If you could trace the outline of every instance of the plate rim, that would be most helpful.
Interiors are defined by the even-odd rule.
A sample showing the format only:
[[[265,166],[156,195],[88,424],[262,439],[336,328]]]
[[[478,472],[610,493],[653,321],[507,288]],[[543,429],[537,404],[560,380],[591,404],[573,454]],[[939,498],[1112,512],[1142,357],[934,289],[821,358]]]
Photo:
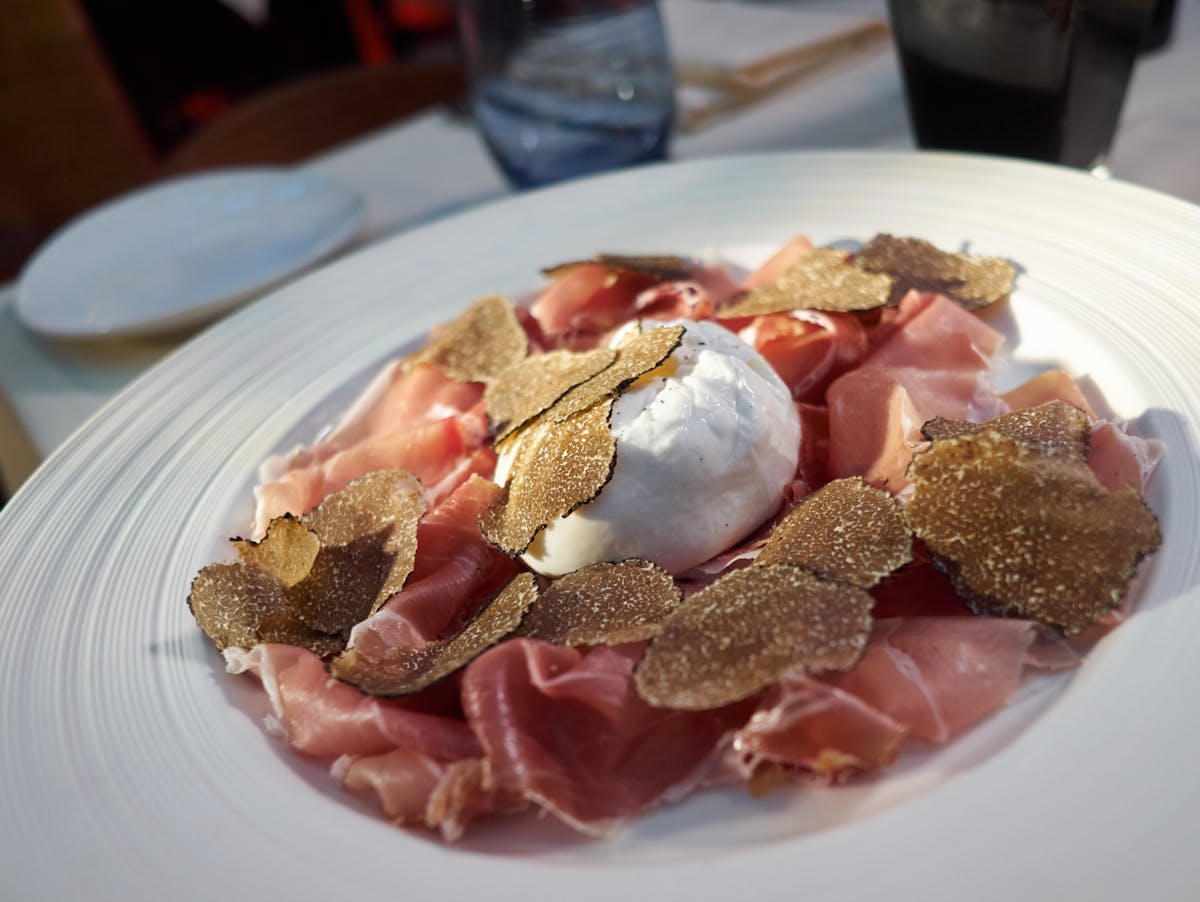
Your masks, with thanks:
[[[52,500],[38,498],[38,494],[50,494],[50,473],[57,468],[61,470],[74,458],[82,456],[99,438],[93,433],[104,432],[103,426],[118,419],[114,413],[127,408],[154,385],[154,380],[169,376],[210,348],[215,350],[225,338],[243,326],[253,323],[263,312],[283,308],[283,293],[294,289],[286,287],[215,325],[157,364],[108,403],[56,450],[28,483],[16,493],[8,508],[0,513],[0,537],[5,534],[10,523],[16,523],[19,517],[27,517],[36,502]],[[531,207],[554,202],[552,192],[561,192],[560,197],[572,197],[574,192],[585,190],[581,186],[590,183],[593,187],[586,190],[604,191],[606,180],[628,178],[628,172],[541,190],[518,198],[503,199],[466,212],[455,217],[420,227],[415,232],[428,237],[430,230],[454,229],[453,222],[477,214],[480,209],[492,210],[489,216],[494,216],[496,210],[511,210],[513,201],[525,202],[524,198],[543,198]],[[704,871],[728,885],[739,880],[746,888],[779,889],[758,870],[765,856],[760,849],[731,855]],[[816,158],[835,157],[842,160],[855,156],[892,159],[935,156],[960,160],[961,156],[879,152],[852,154],[841,152],[799,152],[788,154],[759,154],[691,161],[664,165],[691,168],[726,165],[735,166],[742,160],[760,161],[766,158],[776,160],[811,161]],[[313,279],[331,283],[356,265],[350,261],[367,259],[362,254],[381,253],[397,242],[411,240],[411,233],[405,233],[358,252],[343,260],[310,274],[300,281],[313,287]],[[494,871],[476,861],[435,853],[433,857],[448,864],[456,863],[461,867],[463,883],[455,888],[472,887],[482,890],[494,876]],[[844,830],[836,829],[804,837],[809,847],[809,857],[818,856],[838,847],[843,839]],[[940,793],[937,804],[950,806],[953,812],[967,817],[971,804],[979,801],[978,794],[962,790],[961,785],[955,793]],[[812,891],[827,891],[827,898],[855,898],[843,888],[826,882],[822,875],[814,875],[815,881]],[[924,847],[920,836],[905,840],[904,849],[915,863],[925,861],[930,850]],[[890,835],[884,828],[890,823],[894,831],[895,811],[880,814],[866,831],[867,836]],[[1087,704],[1081,705],[1079,696],[1095,695],[1095,688],[1081,687],[1074,692],[1076,705],[1067,713],[1078,720]],[[1036,750],[1029,738],[1023,738],[1017,754],[1025,760],[1037,759]],[[1200,225],[1200,208],[1162,194],[1165,199],[1182,205],[1191,219]],[[678,887],[663,886],[663,898],[682,898],[688,894]],[[604,884],[607,889],[617,886],[632,890],[633,884],[627,880],[614,878]],[[1143,631],[1138,617],[1121,629]],[[1164,851],[1178,857],[1182,848],[1176,843]],[[1193,800],[1200,798],[1195,782],[1188,787]],[[968,849],[968,859],[978,861],[980,850]],[[1053,812],[1038,811],[1052,823],[1058,823]],[[984,891],[978,897],[987,899],[1004,897]],[[1159,197],[1158,193],[1130,185],[1136,191]],[[932,802],[922,798],[916,804],[925,810]],[[1151,859],[1161,861],[1165,853],[1159,848]],[[1014,161],[1002,161],[1005,165],[1038,166]],[[947,875],[947,886],[954,889],[955,875]],[[1084,879],[1080,882],[1086,886],[1097,886],[1096,882]],[[997,765],[988,761],[983,767],[993,771]],[[921,893],[927,898],[939,898],[935,893]],[[1034,868],[1035,875],[1051,870]],[[586,872],[580,870],[572,872],[577,878]],[[0,621],[7,611],[0,606]],[[287,410],[278,415],[286,420]],[[1193,723],[1190,728],[1195,735],[1197,729]],[[1119,645],[1113,654],[1122,654]],[[667,868],[662,873],[669,873],[673,869]],[[0,586],[0,599],[4,590]]]

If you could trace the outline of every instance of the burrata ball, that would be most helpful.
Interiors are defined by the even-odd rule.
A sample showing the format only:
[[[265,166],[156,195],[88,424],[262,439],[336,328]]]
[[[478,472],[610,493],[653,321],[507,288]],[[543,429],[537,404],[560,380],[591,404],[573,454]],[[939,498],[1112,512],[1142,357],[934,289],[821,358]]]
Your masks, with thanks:
[[[661,366],[640,378],[616,400],[610,423],[617,442],[613,475],[597,497],[542,529],[522,558],[533,570],[548,576],[559,576],[596,562],[643,558],[677,574],[710,559],[749,534],[780,508],[784,489],[796,473],[800,441],[800,420],[787,387],[758,351],[721,326],[711,322],[676,321],[686,329],[680,345]],[[500,456],[495,479],[503,485],[520,449],[519,439]],[[611,345],[618,346],[623,333],[616,334]]]

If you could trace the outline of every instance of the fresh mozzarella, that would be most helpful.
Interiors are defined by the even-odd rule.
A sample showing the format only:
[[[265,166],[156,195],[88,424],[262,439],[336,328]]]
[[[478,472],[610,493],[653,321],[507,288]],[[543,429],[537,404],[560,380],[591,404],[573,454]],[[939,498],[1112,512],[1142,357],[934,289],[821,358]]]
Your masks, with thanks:
[[[547,526],[522,557],[532,569],[554,577],[596,562],[642,557],[677,573],[709,559],[744,537],[778,509],[784,489],[796,472],[800,438],[799,419],[788,389],[760,353],[716,323],[680,321],[686,328],[681,344],[663,365],[642,377],[616,401],[610,422],[618,445],[614,473],[597,498]],[[504,480],[520,447],[506,450],[497,469],[497,480]]]

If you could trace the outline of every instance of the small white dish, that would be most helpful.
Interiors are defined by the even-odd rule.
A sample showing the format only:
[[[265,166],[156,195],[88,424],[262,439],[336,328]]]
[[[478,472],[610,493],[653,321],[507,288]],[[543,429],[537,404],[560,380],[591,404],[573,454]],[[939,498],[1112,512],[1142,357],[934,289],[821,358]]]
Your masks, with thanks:
[[[20,320],[33,331],[59,339],[139,334],[199,324],[222,313],[327,256],[351,239],[362,222],[364,203],[360,195],[320,176],[293,170],[254,167],[205,173],[168,180],[121,196],[78,217],[55,234],[27,264],[17,284],[16,311]]]

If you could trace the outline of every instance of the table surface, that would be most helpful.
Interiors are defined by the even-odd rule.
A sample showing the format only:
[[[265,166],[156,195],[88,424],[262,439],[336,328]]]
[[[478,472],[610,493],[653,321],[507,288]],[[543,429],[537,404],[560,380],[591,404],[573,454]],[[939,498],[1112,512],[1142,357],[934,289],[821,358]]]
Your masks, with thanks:
[[[354,246],[375,242],[410,227],[510,193],[468,122],[441,109],[413,117],[314,158],[305,166],[360,191],[367,200],[366,222]],[[803,82],[699,132],[676,137],[671,156],[680,159],[746,152],[841,148],[912,148],[896,57],[888,44],[850,67]],[[149,367],[187,339],[187,335],[67,343],[44,340],[26,331],[13,314],[13,286],[0,288],[0,386],[42,457],[50,455],[73,431]],[[1200,203],[1200,0],[1180,0],[1173,40],[1165,49],[1144,56],[1137,66],[1110,164],[1116,177]],[[794,0],[770,5],[775,14],[787,8],[802,30],[804,17],[842,13],[882,18],[886,15],[884,0]]]

